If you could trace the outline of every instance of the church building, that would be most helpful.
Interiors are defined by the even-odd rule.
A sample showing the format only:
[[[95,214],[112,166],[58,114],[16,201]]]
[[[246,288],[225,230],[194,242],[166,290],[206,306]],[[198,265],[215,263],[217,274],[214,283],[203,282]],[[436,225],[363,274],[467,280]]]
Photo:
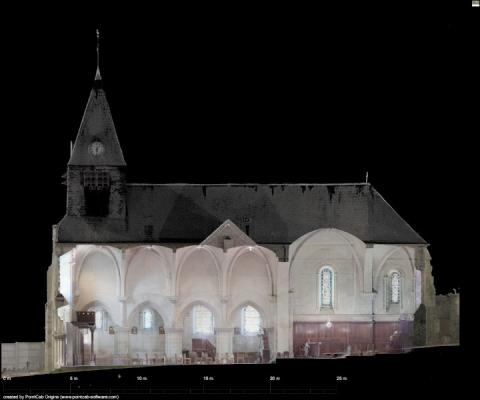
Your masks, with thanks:
[[[46,306],[45,369],[49,371],[69,366],[267,362],[286,357],[332,357],[404,352],[416,345],[434,344],[438,335],[438,324],[435,314],[435,292],[427,243],[387,202],[370,183],[334,184],[147,184],[129,182],[126,164],[98,69],[67,167],[66,180],[66,215],[53,229],[53,254],[47,277],[48,293]]]

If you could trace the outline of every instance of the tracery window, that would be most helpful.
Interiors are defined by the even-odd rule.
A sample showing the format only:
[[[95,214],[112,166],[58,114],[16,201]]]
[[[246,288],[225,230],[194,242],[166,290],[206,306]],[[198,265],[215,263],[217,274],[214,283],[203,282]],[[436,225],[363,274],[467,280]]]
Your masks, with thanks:
[[[319,274],[319,287],[320,307],[325,308],[333,308],[334,280],[334,273],[331,267],[325,266],[320,269]]]
[[[213,334],[213,315],[211,311],[206,307],[201,305],[198,305],[193,308],[193,332],[199,334]]]
[[[250,334],[256,334],[260,333],[261,327],[261,318],[259,313],[253,306],[247,306],[242,309],[242,333],[247,335]]]
[[[401,292],[400,274],[397,272],[393,272],[390,277],[390,302],[393,304],[398,304],[400,301],[400,290]]]

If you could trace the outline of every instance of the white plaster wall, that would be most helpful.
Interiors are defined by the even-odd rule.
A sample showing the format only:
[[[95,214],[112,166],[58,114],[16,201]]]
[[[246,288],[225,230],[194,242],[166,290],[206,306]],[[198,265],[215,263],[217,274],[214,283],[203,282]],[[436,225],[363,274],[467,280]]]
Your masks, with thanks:
[[[256,308],[263,316],[266,325],[271,324],[273,319],[272,284],[267,268],[270,268],[263,258],[254,252],[245,252],[235,259],[232,266],[229,285],[231,294],[230,307],[230,321],[236,311],[244,305],[250,304]]]
[[[183,328],[182,347],[182,351],[186,350],[191,351],[192,349],[192,338],[207,339],[217,348],[216,338],[216,334],[208,335],[199,335],[193,333],[193,308],[185,314]],[[215,327],[215,317],[214,319],[214,329]]]
[[[59,291],[63,295],[65,299],[68,304],[72,304],[73,300],[72,283],[72,265],[74,261],[73,257],[73,253],[74,252],[70,251],[59,257],[60,272],[60,276]]]
[[[257,335],[252,335],[234,334],[233,339],[233,352],[259,352],[260,347],[261,337]],[[235,313],[233,319],[234,327],[239,328],[241,333],[241,309],[238,309]],[[263,327],[263,320],[260,325]]]
[[[375,303],[375,313],[387,315],[392,314],[414,314],[417,307],[416,302],[415,277],[415,269],[412,262],[414,255],[414,247],[378,245],[376,247],[374,267],[374,287],[377,292]],[[389,276],[392,271],[396,271],[400,272],[402,278],[401,297],[401,303],[399,307],[394,307],[387,311],[385,307],[386,306],[384,277]]]
[[[89,303],[96,302],[100,302],[104,304],[112,319],[115,323],[120,320],[119,293],[119,272],[115,261],[107,254],[101,251],[94,250],[89,252],[83,260],[81,264],[76,266],[79,268],[78,293],[79,295],[76,303],[76,310],[83,310],[88,307]]]
[[[126,271],[126,277],[125,294],[130,301],[135,304],[139,301],[144,301],[146,295],[157,296],[168,296],[168,266],[165,258],[158,253],[151,249],[146,248],[144,249],[138,249],[127,266]]]
[[[150,358],[154,357],[155,353],[159,357],[165,354],[165,334],[159,334],[158,330],[154,330],[150,331],[140,331],[136,334],[129,334],[129,356],[136,359],[137,355],[141,358],[145,358],[145,353]]]
[[[163,326],[169,326],[172,322],[174,318],[174,307],[169,299],[171,286],[172,253],[170,249],[161,248],[160,246],[146,246],[126,250],[124,255],[125,275],[125,306],[124,325],[129,327],[138,326],[138,312],[144,307],[149,307],[159,314],[162,320]]]
[[[209,246],[190,246],[177,250],[175,255],[177,260],[176,281],[175,316],[175,323],[178,328],[183,329],[181,339],[181,350],[191,350],[191,343],[193,327],[192,324],[192,310],[195,305],[200,304],[208,308],[214,314],[214,327],[222,326],[224,320],[223,316],[221,300],[223,274],[222,265],[222,261],[223,251],[217,251]],[[215,347],[216,345],[215,336],[213,335],[208,338]]]
[[[203,249],[196,249],[190,253],[184,261],[179,267],[178,280],[178,285],[179,291],[178,296],[182,297],[191,296],[198,296],[198,298],[207,298],[213,296],[219,296],[220,292],[220,275],[214,255]]]
[[[159,327],[163,327],[165,326],[163,318],[157,311],[152,303],[149,302],[138,305],[129,317],[128,322],[129,356],[133,358],[137,358],[137,354],[142,359],[146,359],[145,355],[147,355],[149,359],[155,356],[155,355],[159,357],[165,355],[165,334],[160,334]],[[154,326],[150,329],[142,329],[140,326],[140,314],[146,307],[152,310],[154,314]],[[132,327],[137,327],[137,333],[132,335],[131,331]]]
[[[94,349],[96,357],[96,361],[97,365],[108,365],[112,363],[114,351],[114,335],[102,329],[96,329],[94,336]]]
[[[293,244],[290,249],[291,258],[290,275],[291,290],[293,291],[294,309],[294,315],[323,314],[352,314],[356,312],[358,304],[364,300],[358,295],[362,292],[364,245],[362,250],[362,242],[352,236],[334,229],[323,229],[302,237]],[[333,269],[335,276],[334,305],[333,310],[320,310],[319,301],[318,295],[319,289],[318,271],[324,266],[329,266]]]

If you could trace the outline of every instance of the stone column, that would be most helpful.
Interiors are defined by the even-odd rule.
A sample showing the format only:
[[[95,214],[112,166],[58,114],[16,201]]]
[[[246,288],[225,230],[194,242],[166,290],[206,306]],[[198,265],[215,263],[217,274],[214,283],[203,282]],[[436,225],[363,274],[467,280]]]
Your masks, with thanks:
[[[45,371],[51,371],[55,368],[53,358],[53,344],[54,346],[53,335],[51,304],[48,301],[45,308],[45,350],[44,355]]]
[[[82,363],[84,365],[88,364],[89,360],[85,360],[84,347],[85,349],[84,342],[84,335],[82,331],[82,330],[77,327],[73,326],[73,333],[75,336],[75,340],[74,351],[76,355],[75,357],[76,359],[76,363],[78,364]]]
[[[274,335],[269,335],[269,344],[272,352],[276,351],[281,353],[285,352],[289,352],[290,348],[289,341],[290,343],[290,304],[289,281],[289,262],[279,262],[277,272],[277,287],[276,310],[276,323],[274,331]],[[276,354],[270,354],[271,358],[276,358]]]
[[[227,360],[233,356],[233,338],[234,328],[216,328],[216,339],[217,346],[216,350],[217,354],[221,358],[227,357]]]
[[[90,327],[91,336],[91,340],[90,357],[90,365],[95,365],[95,361],[94,344],[94,335],[95,327]]]
[[[54,351],[55,361],[55,368],[58,369],[60,367],[59,362],[58,356],[59,354],[58,347],[59,349],[59,340],[57,339],[55,339]],[[18,365],[18,362],[17,363]]]
[[[180,357],[182,354],[182,345],[183,329],[175,328],[165,328],[165,350],[167,358],[176,357],[174,356]]]
[[[374,249],[373,244],[367,244],[365,252],[364,265],[363,269],[364,273],[363,280],[363,293],[371,293],[373,288],[373,257]]]
[[[114,347],[113,364],[116,365],[128,365],[129,361],[129,329],[125,327],[115,327],[114,343]]]
[[[60,342],[60,363],[61,367],[64,367],[65,365],[65,337],[63,337]]]
[[[128,325],[127,316],[127,297],[123,296],[121,296],[117,299],[119,300],[120,310],[120,326],[125,327]]]

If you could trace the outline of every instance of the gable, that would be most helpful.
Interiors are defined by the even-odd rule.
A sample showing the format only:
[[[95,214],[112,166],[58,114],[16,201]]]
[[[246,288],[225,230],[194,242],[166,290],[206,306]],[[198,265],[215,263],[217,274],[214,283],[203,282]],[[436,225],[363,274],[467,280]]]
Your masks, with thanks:
[[[214,246],[220,248],[227,249],[232,247],[236,247],[244,245],[250,246],[254,246],[257,244],[249,237],[236,225],[228,219],[223,223],[210,235],[200,244]]]

